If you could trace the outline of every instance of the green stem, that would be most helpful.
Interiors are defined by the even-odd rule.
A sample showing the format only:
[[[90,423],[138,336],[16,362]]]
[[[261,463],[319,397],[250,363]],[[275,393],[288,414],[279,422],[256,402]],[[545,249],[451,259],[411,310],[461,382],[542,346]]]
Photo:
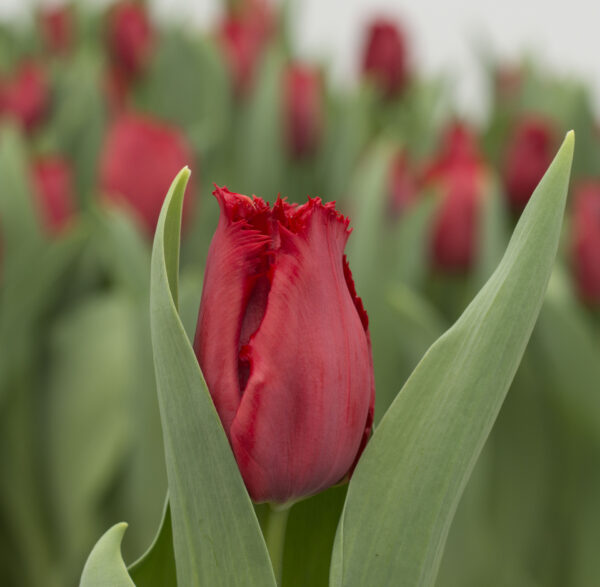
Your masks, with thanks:
[[[284,550],[286,529],[290,506],[275,506],[271,505],[269,511],[264,532],[265,540],[271,560],[277,584],[281,585],[282,574],[283,554]]]

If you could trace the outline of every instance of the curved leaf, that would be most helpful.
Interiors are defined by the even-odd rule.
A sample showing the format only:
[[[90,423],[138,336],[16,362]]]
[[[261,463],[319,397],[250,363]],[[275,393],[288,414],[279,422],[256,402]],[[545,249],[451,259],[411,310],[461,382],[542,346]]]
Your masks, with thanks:
[[[197,585],[235,585],[267,587],[275,582],[266,547],[253,508],[192,348],[177,312],[179,251],[181,214],[184,192],[190,172],[185,167],[175,179],[167,195],[158,223],[153,248],[151,274],[151,319],[153,348],[166,458],[173,529],[173,538],[178,584],[190,587]]]
[[[109,585],[113,587],[136,587],[129,575],[122,559],[120,550],[122,538],[127,527],[127,523],[119,523],[110,528],[98,541],[90,554],[84,566],[80,583],[80,587],[105,587]]]
[[[333,586],[392,585],[429,586],[434,584],[449,527],[464,487],[501,406],[519,363],[539,312],[555,258],[562,222],[574,145],[574,133],[569,133],[553,163],[533,195],[517,226],[500,265],[457,322],[427,352],[382,420],[358,465],[349,486],[348,495],[336,538],[331,575]]]

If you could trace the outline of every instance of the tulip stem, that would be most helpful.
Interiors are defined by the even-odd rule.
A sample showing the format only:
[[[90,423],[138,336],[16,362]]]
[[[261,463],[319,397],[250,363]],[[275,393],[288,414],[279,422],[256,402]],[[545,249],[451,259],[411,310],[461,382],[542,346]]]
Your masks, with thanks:
[[[264,531],[265,540],[273,568],[275,577],[279,586],[281,584],[282,574],[283,556],[287,523],[290,507],[288,506],[277,506],[271,505],[269,509],[269,513]]]

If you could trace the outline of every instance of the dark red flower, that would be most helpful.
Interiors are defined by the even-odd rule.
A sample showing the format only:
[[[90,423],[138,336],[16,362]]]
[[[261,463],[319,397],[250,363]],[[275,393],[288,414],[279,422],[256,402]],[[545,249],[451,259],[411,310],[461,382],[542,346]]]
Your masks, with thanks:
[[[272,35],[274,27],[274,20],[272,11],[265,0],[243,0],[228,12],[221,24],[218,35],[227,63],[230,69],[235,91],[238,96],[243,95],[251,86],[257,65],[266,44]]]
[[[67,161],[57,156],[46,156],[36,160],[33,165],[32,176],[34,192],[43,223],[49,233],[56,233],[63,229],[75,213],[75,195],[71,170]]]
[[[533,116],[528,116],[520,121],[514,129],[508,143],[504,161],[503,171],[505,190],[512,208],[519,212],[523,210],[536,187],[549,166],[554,156],[555,138],[554,130],[550,122],[544,118]]]
[[[478,149],[476,136],[468,127],[460,123],[455,123],[449,127],[443,138],[440,154],[425,172],[425,186],[436,190],[440,198],[440,204],[434,218],[431,245],[431,257],[433,266],[442,272],[464,272],[471,268],[475,259],[478,230],[478,220],[486,174],[486,168]]]
[[[390,202],[390,212],[395,217],[399,216],[417,200],[419,192],[418,180],[411,161],[406,151],[401,151],[392,159],[392,163],[390,167],[389,178]]]
[[[409,67],[405,35],[395,22],[384,19],[379,19],[374,22],[369,29],[364,56],[363,67],[364,73],[374,81],[386,96],[391,97],[400,93],[406,85],[409,75]]]
[[[600,180],[582,182],[575,190],[574,201],[574,211],[572,229],[572,263],[577,287],[580,298],[587,304],[600,307]]]
[[[138,1],[122,1],[113,6],[109,13],[108,30],[108,43],[114,65],[122,70],[129,78],[134,78],[144,71],[150,58],[154,42],[154,31],[144,4]]]
[[[105,197],[112,201],[126,202],[141,221],[149,234],[153,235],[164,198],[174,177],[181,168],[194,162],[192,151],[180,130],[148,117],[131,113],[120,116],[110,127],[105,138],[100,159],[100,187]],[[188,213],[192,203],[190,198],[186,198],[184,214]],[[193,194],[193,187],[188,186],[188,190]]]
[[[288,147],[292,155],[299,158],[312,154],[318,146],[321,136],[323,124],[323,90],[321,77],[319,71],[311,67],[299,64],[294,64],[287,68],[284,75],[284,95],[285,123]]]
[[[335,210],[333,203],[323,205],[318,197],[299,207],[279,199],[272,208],[260,198],[249,198],[218,187],[214,193],[221,207],[221,217],[208,254],[194,348],[214,402],[252,500],[284,503],[314,494],[342,480],[349,474],[370,436],[374,403],[374,381],[367,316],[357,295],[343,251],[349,234],[348,221]]]
[[[43,121],[48,108],[49,98],[49,92],[47,80],[44,70],[37,64],[31,61],[24,61],[10,78],[4,80],[0,87],[0,113],[17,121],[26,131],[30,132]]]
[[[64,5],[58,5],[56,6],[45,6],[40,9],[39,20],[42,37],[45,45],[51,53],[60,54],[66,53],[71,49],[73,42],[74,30],[73,13],[71,7]]]

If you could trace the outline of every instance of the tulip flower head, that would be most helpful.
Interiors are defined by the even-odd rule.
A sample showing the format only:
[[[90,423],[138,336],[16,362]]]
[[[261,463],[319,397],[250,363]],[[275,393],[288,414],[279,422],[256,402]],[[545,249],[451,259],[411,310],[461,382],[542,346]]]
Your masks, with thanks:
[[[285,121],[288,148],[293,157],[301,158],[314,153],[318,146],[321,137],[324,117],[323,108],[323,89],[319,71],[311,67],[298,64],[294,64],[285,71],[284,78],[284,93]]]
[[[419,192],[418,179],[413,169],[412,163],[408,154],[406,151],[401,151],[393,158],[389,174],[390,204],[389,208],[393,217],[396,218],[400,216],[417,200]]]
[[[138,1],[122,1],[112,7],[109,14],[108,29],[108,43],[114,65],[120,69],[129,79],[133,79],[145,70],[151,55],[154,42],[154,31],[143,3]]]
[[[193,162],[193,154],[183,134],[177,129],[154,119],[137,114],[128,113],[117,118],[108,130],[104,142],[100,160],[99,180],[102,193],[108,200],[119,203],[126,203],[139,219],[149,235],[153,236],[164,198],[174,175],[184,166]],[[190,198],[186,198],[184,209],[184,221],[193,203]],[[190,183],[188,190],[193,193],[193,187]]]
[[[273,205],[219,188],[214,192],[222,212],[208,255],[194,348],[209,389],[251,498],[257,502],[287,503],[316,493],[348,477],[371,434],[374,403],[374,379],[367,316],[357,295],[343,251],[349,234],[348,221],[335,210],[333,203],[324,204],[317,197],[298,207],[280,199]]]
[[[0,82],[0,114],[13,119],[18,123],[28,132],[33,131],[44,119],[48,108],[49,98],[49,90],[45,72],[39,65],[31,61],[25,61],[17,69],[11,77]]]
[[[71,7],[64,5],[59,5],[55,6],[45,6],[40,9],[39,20],[41,34],[45,45],[51,53],[58,54],[62,54],[66,53],[71,49],[73,42],[74,30],[73,13]]]
[[[424,177],[424,185],[435,188],[441,196],[439,208],[434,219],[431,247],[431,255],[433,266],[443,272],[452,273],[468,271],[472,266],[475,258],[477,238],[478,219],[486,173],[486,169],[478,150],[476,137],[469,128],[459,122],[450,126],[443,137],[441,152],[425,172]]]
[[[551,125],[545,118],[531,116],[522,119],[514,129],[508,145],[505,157],[503,174],[506,193],[513,210],[520,213],[528,202],[530,197],[552,161],[554,155],[555,143],[554,131]]]
[[[582,183],[576,188],[574,198],[574,212],[572,224],[572,263],[578,292],[580,297],[586,304],[600,308],[600,181],[595,180]]]
[[[32,170],[32,177],[35,196],[43,223],[47,231],[51,234],[55,234],[61,231],[75,214],[75,194],[71,169],[67,161],[57,156],[46,156],[35,161]]]
[[[363,71],[365,75],[373,80],[385,96],[389,98],[396,96],[405,88],[409,77],[409,68],[405,35],[395,22],[384,19],[379,19],[372,24],[368,32],[363,64]]]

